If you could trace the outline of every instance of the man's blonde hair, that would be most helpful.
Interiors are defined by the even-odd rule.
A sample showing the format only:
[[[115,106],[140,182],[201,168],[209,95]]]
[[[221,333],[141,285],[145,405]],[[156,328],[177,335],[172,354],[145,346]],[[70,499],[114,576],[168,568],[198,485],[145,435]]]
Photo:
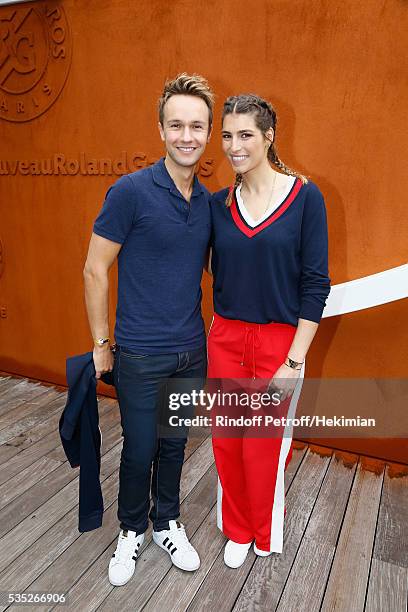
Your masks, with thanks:
[[[198,74],[189,75],[186,73],[181,73],[174,78],[166,81],[163,92],[158,102],[159,120],[162,126],[164,119],[164,106],[171,97],[175,95],[187,95],[199,97],[205,102],[209,110],[209,127],[211,128],[213,120],[213,115],[214,95],[206,79]]]

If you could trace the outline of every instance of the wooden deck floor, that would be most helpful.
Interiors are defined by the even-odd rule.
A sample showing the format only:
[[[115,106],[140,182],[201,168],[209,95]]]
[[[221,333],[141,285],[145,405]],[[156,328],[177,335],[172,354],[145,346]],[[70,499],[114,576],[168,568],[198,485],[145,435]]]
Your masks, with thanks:
[[[181,484],[181,516],[187,524],[187,532],[201,555],[201,568],[195,573],[185,573],[173,567],[166,553],[153,544],[149,531],[132,580],[125,587],[115,588],[108,583],[107,567],[116,543],[118,524],[116,514],[121,435],[117,403],[107,398],[100,399],[100,422],[103,435],[103,451],[101,477],[105,508],[103,528],[82,535],[77,531],[78,471],[69,467],[59,441],[58,421],[66,399],[66,392],[23,379],[0,377],[0,592],[26,592],[67,593],[68,604],[54,606],[66,610],[115,612],[124,610],[175,611],[285,611],[406,612],[408,581],[408,474],[407,467],[322,448],[298,445],[286,473],[287,508],[283,554],[260,559],[250,552],[244,565],[237,570],[228,569],[223,562],[224,537],[216,527],[216,474],[209,438],[190,437]],[[53,605],[36,605],[35,610],[52,610]],[[8,608],[3,595],[0,611]],[[24,607],[12,605],[9,611]]]

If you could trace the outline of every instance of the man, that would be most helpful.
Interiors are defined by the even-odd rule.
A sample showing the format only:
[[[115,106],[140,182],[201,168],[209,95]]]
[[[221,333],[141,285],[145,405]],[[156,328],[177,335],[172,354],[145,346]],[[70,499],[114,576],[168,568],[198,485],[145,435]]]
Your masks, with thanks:
[[[213,95],[205,78],[183,74],[166,83],[159,104],[159,131],[166,148],[166,157],[150,167],[122,177],[109,189],[102,209],[95,223],[84,270],[86,302],[91,331],[95,342],[94,360],[97,379],[104,372],[113,370],[118,397],[124,438],[119,478],[118,515],[121,529],[116,550],[109,564],[109,580],[115,586],[123,585],[132,577],[138,552],[142,544],[149,517],[153,523],[153,540],[170,555],[173,563],[182,570],[193,571],[199,567],[200,561],[197,553],[188,540],[183,526],[179,521],[179,489],[186,439],[157,439],[158,392],[161,381],[171,378],[204,378],[206,374],[205,334],[201,312],[201,277],[210,235],[209,194],[193,173],[211,135]],[[118,257],[118,295],[115,334],[118,349],[114,360],[110,349],[108,311],[108,271]],[[150,491],[153,503],[149,514]]]

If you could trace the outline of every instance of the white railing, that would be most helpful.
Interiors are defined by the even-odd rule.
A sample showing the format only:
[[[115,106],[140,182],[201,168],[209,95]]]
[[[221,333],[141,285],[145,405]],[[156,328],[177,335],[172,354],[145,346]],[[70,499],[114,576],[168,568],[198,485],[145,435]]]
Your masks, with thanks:
[[[32,2],[36,0],[0,0],[0,6],[8,5],[25,2]]]

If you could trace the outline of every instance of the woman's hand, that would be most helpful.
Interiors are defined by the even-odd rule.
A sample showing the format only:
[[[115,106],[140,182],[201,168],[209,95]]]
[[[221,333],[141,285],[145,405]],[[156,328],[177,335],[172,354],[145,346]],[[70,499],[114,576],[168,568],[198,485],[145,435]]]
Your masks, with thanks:
[[[300,375],[301,370],[291,368],[284,364],[282,364],[275,373],[269,383],[268,387],[268,391],[271,395],[274,393],[278,393],[282,402],[292,395]]]

